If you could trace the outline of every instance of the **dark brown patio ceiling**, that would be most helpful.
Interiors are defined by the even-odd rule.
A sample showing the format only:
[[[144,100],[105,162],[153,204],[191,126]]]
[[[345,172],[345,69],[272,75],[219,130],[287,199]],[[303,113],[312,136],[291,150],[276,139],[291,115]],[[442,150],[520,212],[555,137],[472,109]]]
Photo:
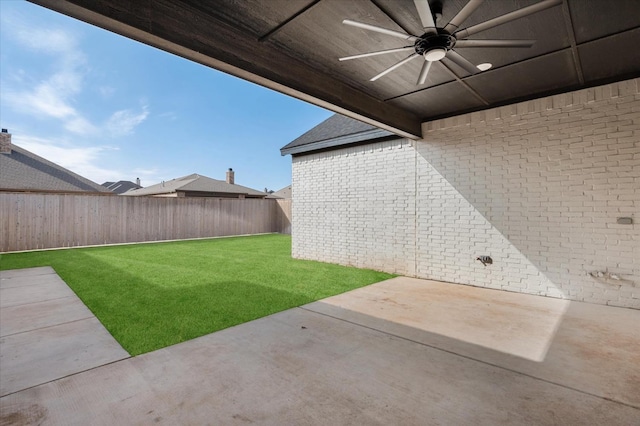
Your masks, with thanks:
[[[341,62],[337,58],[367,52],[405,46],[411,44],[397,38],[342,24],[342,20],[348,19],[417,35],[424,33],[413,0],[67,0],[30,0],[35,3],[195,61],[408,137],[420,137],[420,123],[425,121],[628,78],[640,76],[640,0],[564,0],[558,5],[473,35],[469,39],[537,39],[532,48],[455,48],[474,65],[487,62],[494,65],[490,70],[472,75],[449,60],[433,64],[425,85],[415,85],[423,63],[418,59],[371,83],[370,78],[407,56],[407,51]],[[485,0],[460,27],[465,28],[536,3],[541,0]],[[467,4],[467,0],[442,0],[442,23],[448,22]]]

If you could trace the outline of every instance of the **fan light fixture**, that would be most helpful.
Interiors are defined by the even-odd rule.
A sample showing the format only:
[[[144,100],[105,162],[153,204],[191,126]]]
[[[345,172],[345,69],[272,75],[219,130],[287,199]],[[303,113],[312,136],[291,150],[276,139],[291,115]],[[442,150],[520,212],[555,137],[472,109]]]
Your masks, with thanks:
[[[375,81],[397,69],[414,59],[423,56],[425,60],[423,64],[416,85],[422,85],[426,83],[431,65],[444,59],[442,63],[448,70],[450,63],[455,64],[471,75],[490,69],[493,65],[489,63],[483,63],[476,66],[465,58],[458,52],[458,48],[531,48],[536,40],[516,40],[468,39],[472,35],[516,20],[562,4],[564,0],[542,0],[530,5],[466,28],[461,28],[462,23],[482,4],[484,0],[469,0],[455,16],[443,27],[439,25],[439,21],[442,16],[442,4],[440,0],[413,0],[424,32],[421,36],[347,19],[343,20],[343,24],[401,39],[405,41],[405,46],[370,52],[339,58],[340,61],[371,57],[379,55],[402,52],[411,52],[407,57],[389,67],[370,79],[370,81]]]
[[[429,50],[424,53],[424,58],[428,61],[438,61],[444,58],[446,55],[447,50],[444,48],[436,48]]]

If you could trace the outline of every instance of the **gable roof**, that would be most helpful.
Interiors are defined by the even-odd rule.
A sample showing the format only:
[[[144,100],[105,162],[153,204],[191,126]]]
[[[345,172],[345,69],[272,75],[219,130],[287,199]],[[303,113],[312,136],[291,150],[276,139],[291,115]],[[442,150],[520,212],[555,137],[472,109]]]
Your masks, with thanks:
[[[72,192],[95,192],[110,193],[107,189],[98,184],[54,163],[36,155],[31,152],[12,143],[10,153],[0,154],[0,190],[16,190]]]
[[[126,192],[122,195],[132,196],[153,195],[167,194],[180,191],[195,192],[206,192],[220,194],[240,194],[252,196],[265,196],[265,193],[250,188],[235,184],[230,184],[225,181],[218,180],[196,174],[192,174],[186,176],[166,181],[147,187]]]
[[[106,182],[102,184],[102,186],[117,194],[122,194],[130,190],[139,189],[143,187],[135,183],[130,181],[124,181],[122,180],[117,182]]]
[[[293,154],[292,155],[333,148],[375,140],[396,137],[393,133],[342,115],[336,114],[326,120],[302,135],[282,148],[281,149],[281,155]]]

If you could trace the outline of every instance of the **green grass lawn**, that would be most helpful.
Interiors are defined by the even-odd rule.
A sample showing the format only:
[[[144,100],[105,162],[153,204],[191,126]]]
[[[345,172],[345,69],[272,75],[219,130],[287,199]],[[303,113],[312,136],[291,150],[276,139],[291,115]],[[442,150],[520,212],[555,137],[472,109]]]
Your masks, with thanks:
[[[283,235],[262,235],[257,236],[47,251],[0,255],[0,270],[45,266],[52,266],[64,281],[68,284],[118,341],[132,356],[158,349],[264,316],[393,277],[385,273],[311,261],[291,259],[291,237]]]

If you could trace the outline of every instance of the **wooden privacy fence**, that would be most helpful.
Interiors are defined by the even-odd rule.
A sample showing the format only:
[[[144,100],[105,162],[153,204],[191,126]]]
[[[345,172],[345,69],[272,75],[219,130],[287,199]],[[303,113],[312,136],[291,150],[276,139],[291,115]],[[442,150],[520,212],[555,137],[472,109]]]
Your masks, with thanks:
[[[291,233],[291,200],[261,199],[179,198],[136,197],[86,194],[29,193],[0,193],[0,252],[51,248],[182,239],[266,233]]]

